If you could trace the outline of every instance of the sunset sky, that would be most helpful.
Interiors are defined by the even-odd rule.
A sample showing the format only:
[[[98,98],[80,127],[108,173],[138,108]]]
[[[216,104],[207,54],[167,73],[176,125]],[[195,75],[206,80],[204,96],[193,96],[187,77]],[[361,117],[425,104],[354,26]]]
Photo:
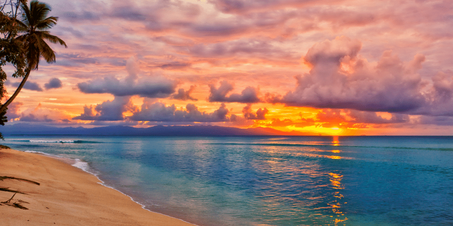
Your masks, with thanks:
[[[39,70],[32,72],[25,87],[8,111],[9,124],[30,123],[58,126],[79,126],[90,127],[112,125],[147,127],[158,125],[214,125],[244,128],[257,127],[268,127],[287,132],[292,131],[299,134],[346,135],[453,135],[453,2],[449,0],[391,0],[387,1],[355,0],[178,0],[76,0],[45,0],[52,8],[50,15],[59,17],[58,24],[50,31],[67,42],[68,48],[52,45],[57,54],[57,62],[53,64],[40,63]],[[21,80],[9,77],[7,83],[8,95],[12,94]]]

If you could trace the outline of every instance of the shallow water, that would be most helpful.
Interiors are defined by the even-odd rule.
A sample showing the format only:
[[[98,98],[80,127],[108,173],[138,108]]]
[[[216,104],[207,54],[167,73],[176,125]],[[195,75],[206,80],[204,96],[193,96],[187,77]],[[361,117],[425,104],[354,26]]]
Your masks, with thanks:
[[[47,137],[8,137],[4,144],[21,151],[37,151],[73,159],[79,159],[88,163],[78,162],[79,166],[83,166],[100,177],[107,184],[129,195],[148,209],[170,215],[200,225],[431,225],[453,225],[453,214],[451,206],[453,202],[453,137],[56,137]]]

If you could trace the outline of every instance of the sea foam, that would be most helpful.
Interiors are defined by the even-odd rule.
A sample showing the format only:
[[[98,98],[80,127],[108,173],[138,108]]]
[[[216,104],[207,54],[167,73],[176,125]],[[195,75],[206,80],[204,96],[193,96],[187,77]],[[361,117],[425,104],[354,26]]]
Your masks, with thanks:
[[[82,170],[89,173],[93,173],[89,171],[89,167],[88,163],[83,161],[79,159],[75,159],[74,161],[76,161],[71,165]]]

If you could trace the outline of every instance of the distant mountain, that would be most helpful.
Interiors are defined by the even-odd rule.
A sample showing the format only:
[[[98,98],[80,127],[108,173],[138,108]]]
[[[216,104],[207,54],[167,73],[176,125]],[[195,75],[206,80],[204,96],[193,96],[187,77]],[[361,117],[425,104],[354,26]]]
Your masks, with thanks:
[[[125,126],[112,126],[91,128],[75,127],[63,127],[63,128],[47,126],[43,126],[28,124],[14,124],[0,127],[0,131],[5,135],[78,135],[101,136],[280,136],[303,135],[292,132],[284,132],[269,128],[253,128],[243,129],[231,127],[211,126],[156,126],[148,128],[136,128]]]

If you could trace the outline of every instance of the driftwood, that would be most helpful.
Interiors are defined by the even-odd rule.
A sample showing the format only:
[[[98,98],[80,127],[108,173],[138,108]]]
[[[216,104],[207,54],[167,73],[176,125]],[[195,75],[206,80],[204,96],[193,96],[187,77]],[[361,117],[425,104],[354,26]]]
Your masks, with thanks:
[[[5,179],[9,179],[18,180],[31,183],[38,185],[40,185],[40,183],[30,180],[26,179],[13,177],[5,176],[0,176],[0,181],[3,181]]]
[[[1,202],[5,204],[6,204],[10,202],[14,197],[17,193],[18,192],[14,193],[12,197],[8,200],[4,202]]]
[[[24,207],[21,203],[21,202],[25,203],[29,203],[21,200],[18,200],[18,202],[15,202],[11,203],[11,202],[16,195],[17,194],[25,194],[25,193],[15,190],[10,189],[6,187],[0,187],[0,191],[6,192],[10,192],[14,193],[7,201],[1,202],[0,201],[0,205],[6,205],[21,209],[28,210],[28,208]],[[26,179],[13,177],[5,176],[0,176],[0,181],[2,181],[6,179],[23,181],[26,182],[31,183],[37,185],[41,185],[38,182]]]

